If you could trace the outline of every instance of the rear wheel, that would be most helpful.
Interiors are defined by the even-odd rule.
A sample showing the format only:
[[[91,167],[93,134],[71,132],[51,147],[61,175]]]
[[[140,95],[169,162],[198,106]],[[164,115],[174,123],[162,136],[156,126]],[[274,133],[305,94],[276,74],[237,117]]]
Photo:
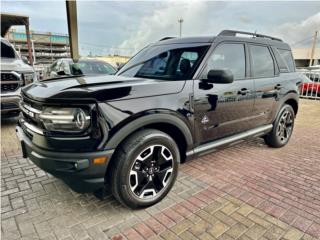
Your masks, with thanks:
[[[270,146],[273,147],[277,148],[282,147],[287,144],[292,134],[293,129],[294,125],[295,114],[293,109],[290,105],[286,104],[280,109],[280,110],[278,115],[273,125],[273,129],[272,130],[269,134],[264,137],[265,143]]]
[[[114,163],[111,176],[111,183],[113,195],[124,205],[131,208],[138,208],[150,206],[158,202],[165,197],[172,187],[177,176],[178,164],[180,160],[180,156],[178,147],[172,138],[168,135],[160,131],[151,129],[141,131],[136,133],[131,136],[123,143],[115,154],[113,161]]]

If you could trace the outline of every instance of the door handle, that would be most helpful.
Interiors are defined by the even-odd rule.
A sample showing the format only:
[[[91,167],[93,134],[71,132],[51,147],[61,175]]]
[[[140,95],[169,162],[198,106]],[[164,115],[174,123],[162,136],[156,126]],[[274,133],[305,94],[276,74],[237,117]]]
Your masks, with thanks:
[[[277,84],[274,88],[274,89],[279,90],[283,88],[284,87],[280,84]]]
[[[241,95],[245,95],[251,92],[249,91],[251,90],[245,89],[247,88],[243,88],[237,92],[239,93],[237,94]]]

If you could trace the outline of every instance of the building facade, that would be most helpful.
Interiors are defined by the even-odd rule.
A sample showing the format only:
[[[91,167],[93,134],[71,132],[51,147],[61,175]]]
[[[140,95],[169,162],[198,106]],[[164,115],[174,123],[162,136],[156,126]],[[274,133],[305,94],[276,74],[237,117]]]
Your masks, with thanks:
[[[293,48],[292,51],[296,66],[296,67],[301,68],[305,67],[309,67],[310,63],[311,53],[311,48]],[[312,65],[320,65],[320,48],[315,48]]]
[[[70,52],[69,39],[68,35],[52,33],[44,33],[31,31],[30,34],[32,48],[32,52],[33,60],[35,65],[48,65],[60,58],[65,58],[70,57]],[[14,46],[17,51],[20,52],[21,56],[28,56],[27,38],[26,33],[22,32],[18,32],[13,30],[11,30],[7,33],[6,37]]]

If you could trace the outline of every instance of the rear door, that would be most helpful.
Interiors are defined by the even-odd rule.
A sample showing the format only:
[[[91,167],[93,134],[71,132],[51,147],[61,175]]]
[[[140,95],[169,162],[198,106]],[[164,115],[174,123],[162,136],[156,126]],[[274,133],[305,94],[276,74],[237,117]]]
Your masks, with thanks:
[[[250,129],[252,127],[250,119],[252,115],[254,100],[254,84],[252,79],[248,78],[248,73],[247,68],[249,59],[246,48],[246,44],[242,42],[221,42],[215,48],[207,60],[206,66],[201,74],[200,79],[194,81],[194,101],[195,123],[195,132],[199,140],[200,144],[214,140]],[[234,82],[229,84],[208,84],[201,80],[206,78],[208,72],[213,69],[228,69],[234,74]]]
[[[276,101],[277,85],[276,78],[279,77],[279,70],[275,62],[275,60],[271,50],[268,45],[263,45],[249,44],[250,60],[251,72],[251,76],[254,81],[255,87],[255,100],[253,112],[254,116],[252,119],[252,123],[253,123],[255,127],[264,125],[268,123],[272,120],[272,115],[274,106]]]

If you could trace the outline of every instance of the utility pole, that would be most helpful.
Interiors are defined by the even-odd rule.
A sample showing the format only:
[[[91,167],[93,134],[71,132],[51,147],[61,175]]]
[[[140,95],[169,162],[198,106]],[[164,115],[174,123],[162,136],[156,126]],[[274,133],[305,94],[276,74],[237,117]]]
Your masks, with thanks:
[[[53,64],[53,56],[52,43],[52,36],[51,38],[52,35],[50,31],[49,34],[50,46],[50,50],[51,60]]]
[[[313,64],[315,49],[317,41],[317,39],[318,31],[315,31],[314,37],[312,45],[311,54],[310,59],[309,66],[312,66]]]
[[[72,58],[74,62],[78,62],[79,58],[80,58],[79,54],[78,37],[78,33],[77,14],[77,5],[76,0],[66,0],[67,19],[68,25],[69,42],[70,46],[71,54],[71,58]]]
[[[31,64],[33,67],[33,61],[32,56],[30,43],[31,41],[29,25],[29,18],[27,18],[27,20],[25,24],[25,27],[27,40],[28,54],[30,66]]]
[[[181,38],[182,34],[182,24],[184,20],[181,18],[178,20],[179,24],[179,35]]]
[[[36,57],[34,44],[34,40],[32,38],[31,43],[32,47],[33,59],[33,65],[36,64]]]

